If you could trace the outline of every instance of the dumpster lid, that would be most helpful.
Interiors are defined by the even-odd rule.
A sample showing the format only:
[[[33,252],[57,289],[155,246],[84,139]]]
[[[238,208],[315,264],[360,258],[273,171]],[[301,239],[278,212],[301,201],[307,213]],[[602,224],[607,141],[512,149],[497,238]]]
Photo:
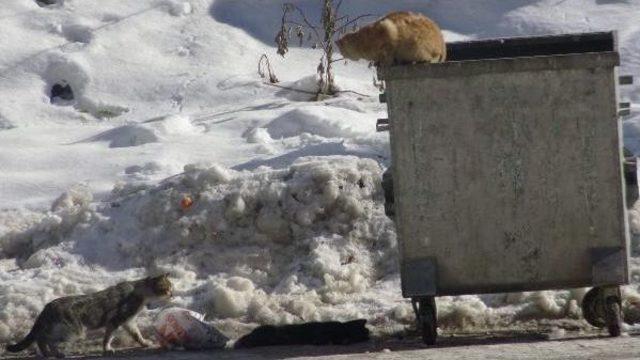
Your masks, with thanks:
[[[428,77],[455,77],[466,76],[484,73],[505,73],[527,71],[558,70],[581,68],[595,68],[602,67],[609,68],[619,65],[620,58],[617,49],[616,31],[523,37],[447,43],[447,61],[443,63],[431,64],[422,63],[392,66],[378,66],[378,78],[383,80],[400,79],[412,79]]]
[[[569,34],[522,37],[504,38],[447,43],[447,61],[458,61],[505,58],[542,56],[587,53],[612,52],[617,50],[616,31],[600,32]]]

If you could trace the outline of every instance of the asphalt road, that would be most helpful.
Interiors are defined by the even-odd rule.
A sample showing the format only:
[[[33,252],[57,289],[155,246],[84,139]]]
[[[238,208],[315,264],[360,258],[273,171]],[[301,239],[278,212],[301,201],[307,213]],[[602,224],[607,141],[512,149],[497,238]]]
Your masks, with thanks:
[[[550,340],[548,335],[527,333],[514,334],[470,334],[441,338],[437,346],[427,348],[416,339],[398,339],[383,341],[377,341],[349,346],[308,346],[272,347],[247,350],[223,350],[202,352],[168,351],[157,349],[144,350],[134,349],[119,351],[114,356],[104,357],[94,350],[90,356],[69,356],[75,359],[136,359],[145,360],[149,359],[222,360],[233,359],[252,360],[295,359],[331,360],[373,359],[388,360],[410,359],[431,360],[517,359],[542,359],[546,360],[563,359],[605,359],[609,360],[620,359],[640,359],[640,336],[636,334],[623,336],[618,338],[610,338],[600,334],[582,335],[578,334],[565,336],[561,339]],[[24,358],[2,354],[0,359],[9,359]]]

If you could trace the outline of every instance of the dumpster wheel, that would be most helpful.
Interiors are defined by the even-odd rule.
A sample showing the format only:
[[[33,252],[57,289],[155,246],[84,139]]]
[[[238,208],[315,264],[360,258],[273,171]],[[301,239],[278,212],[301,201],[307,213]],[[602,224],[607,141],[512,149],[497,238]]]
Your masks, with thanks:
[[[430,296],[431,297],[412,298],[412,305],[416,314],[417,326],[421,334],[423,342],[428,345],[434,345],[437,338],[437,311],[434,297]]]
[[[593,326],[599,328],[607,328],[611,336],[615,337],[620,335],[622,326],[621,300],[618,287],[594,287],[585,294],[582,302],[582,306],[583,315],[586,321]]]
[[[622,318],[620,302],[620,298],[614,296],[610,296],[606,298],[605,309],[605,315],[607,327],[609,334],[613,337],[621,336]]]

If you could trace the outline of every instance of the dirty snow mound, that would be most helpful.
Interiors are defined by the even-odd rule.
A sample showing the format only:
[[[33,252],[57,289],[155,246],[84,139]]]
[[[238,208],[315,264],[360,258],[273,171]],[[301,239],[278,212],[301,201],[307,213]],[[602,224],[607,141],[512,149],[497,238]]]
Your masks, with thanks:
[[[40,299],[30,306],[24,297],[28,286],[22,281],[25,277],[54,284],[68,281],[68,270],[79,271],[90,268],[109,270],[114,277],[122,276],[122,271],[133,271],[142,275],[144,270],[163,269],[172,271],[177,288],[175,303],[207,314],[208,319],[229,320],[233,323],[288,323],[303,321],[368,317],[368,313],[383,311],[387,304],[372,290],[378,280],[396,273],[395,233],[381,206],[380,167],[375,161],[350,157],[337,157],[326,161],[301,159],[285,170],[260,169],[253,172],[237,172],[217,166],[206,168],[187,166],[183,175],[168,180],[156,187],[124,185],[116,188],[106,204],[92,208],[88,206],[86,194],[79,187],[60,197],[42,220],[24,231],[0,237],[3,252],[17,258],[20,269],[0,283],[0,298],[10,306],[0,310],[0,317],[13,331],[0,340],[12,338],[25,331],[30,321],[45,302],[65,293],[65,287],[54,293],[42,293]],[[193,205],[186,208],[179,206],[185,195],[193,198]],[[21,321],[9,320],[18,307]]]

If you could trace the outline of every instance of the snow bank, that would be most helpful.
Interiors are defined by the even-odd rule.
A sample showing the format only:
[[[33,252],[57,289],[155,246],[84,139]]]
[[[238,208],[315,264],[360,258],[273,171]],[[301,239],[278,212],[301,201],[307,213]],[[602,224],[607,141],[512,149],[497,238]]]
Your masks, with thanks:
[[[159,139],[153,131],[145,127],[137,125],[124,125],[110,130],[91,138],[91,141],[108,142],[110,148],[137,146],[158,141]]]
[[[84,142],[107,142],[110,148],[131,147],[158,142],[166,138],[175,136],[179,137],[191,135],[195,134],[201,131],[198,127],[192,124],[189,116],[179,115],[172,115],[141,124],[135,124],[123,125],[104,132],[92,137]]]
[[[370,303],[379,311],[384,307],[374,292],[362,297],[379,279],[395,272],[395,234],[381,207],[380,168],[375,161],[350,157],[336,157],[322,161],[301,159],[288,169],[276,171],[262,169],[251,172],[237,172],[217,166],[206,168],[187,166],[183,174],[155,187],[117,187],[105,205],[88,207],[89,199],[83,189],[73,189],[59,198],[39,222],[21,231],[13,231],[0,237],[2,252],[18,259],[19,267],[11,274],[4,274],[0,288],[0,297],[7,306],[0,311],[0,323],[12,330],[0,339],[4,341],[23,333],[38,310],[53,297],[85,290],[81,285],[67,289],[67,285],[75,280],[68,273],[100,268],[110,280],[94,282],[95,287],[107,286],[125,273],[143,274],[145,269],[160,269],[172,271],[177,288],[175,303],[206,313],[209,319],[231,319],[237,323],[288,323],[305,320],[346,319],[365,315],[374,309],[361,304]],[[184,211],[178,204],[186,194],[194,199],[193,205]],[[34,286],[44,282],[60,291],[50,292]],[[31,299],[35,290],[40,292],[37,299]]]
[[[326,106],[315,106],[296,109],[288,112],[273,120],[265,127],[271,138],[277,139],[298,136],[305,133],[322,136],[327,138],[346,137],[354,137],[369,134],[375,125],[375,121],[369,114],[365,114],[344,109]]]
[[[400,298],[397,245],[393,224],[384,214],[380,181],[382,169],[374,160],[337,156],[324,158],[301,158],[290,167],[280,170],[265,168],[240,172],[219,166],[205,167],[190,164],[181,175],[170,178],[156,186],[124,185],[116,187],[107,201],[101,204],[92,203],[90,193],[81,186],[71,189],[54,202],[50,210],[29,224],[14,227],[0,236],[0,253],[17,260],[1,262],[9,271],[0,273],[0,300],[5,306],[0,309],[0,342],[14,340],[25,332],[45,303],[56,297],[98,290],[123,279],[130,279],[161,271],[170,271],[176,288],[172,305],[190,308],[203,313],[230,336],[236,336],[253,324],[280,324],[304,321],[345,320],[360,317],[368,318],[375,332],[392,332],[414,323],[414,315],[409,302]],[[576,326],[587,327],[578,307],[585,290],[568,290],[437,298],[441,329],[484,329],[541,319],[575,319]],[[625,290],[624,309],[629,316],[637,315],[640,296],[630,288]],[[145,313],[140,321],[148,327],[157,309]],[[185,209],[180,204],[185,195],[193,199],[193,204]]]

